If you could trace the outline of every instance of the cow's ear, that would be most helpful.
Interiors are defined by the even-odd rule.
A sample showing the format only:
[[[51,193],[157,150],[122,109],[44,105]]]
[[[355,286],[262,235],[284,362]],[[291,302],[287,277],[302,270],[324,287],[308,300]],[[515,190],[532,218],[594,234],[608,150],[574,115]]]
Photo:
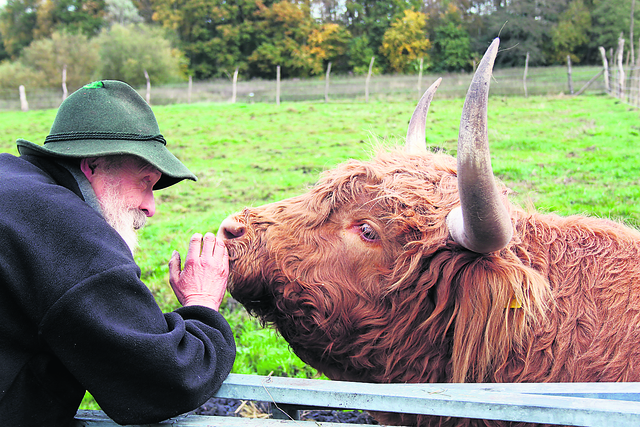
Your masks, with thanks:
[[[454,382],[499,382],[507,366],[511,349],[522,347],[528,334],[536,328],[531,326],[544,324],[545,314],[552,300],[548,282],[540,273],[525,265],[509,251],[503,251],[500,257],[490,255],[480,256],[460,270],[454,285],[456,289],[455,303],[454,338],[452,356]]]

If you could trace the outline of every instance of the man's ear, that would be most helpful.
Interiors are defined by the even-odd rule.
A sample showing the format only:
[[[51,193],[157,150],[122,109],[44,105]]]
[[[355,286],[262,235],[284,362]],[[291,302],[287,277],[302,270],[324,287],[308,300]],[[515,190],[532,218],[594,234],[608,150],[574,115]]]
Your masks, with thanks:
[[[98,165],[97,158],[93,157],[94,158],[85,158],[81,159],[80,164],[80,168],[91,184],[95,177],[95,171]]]

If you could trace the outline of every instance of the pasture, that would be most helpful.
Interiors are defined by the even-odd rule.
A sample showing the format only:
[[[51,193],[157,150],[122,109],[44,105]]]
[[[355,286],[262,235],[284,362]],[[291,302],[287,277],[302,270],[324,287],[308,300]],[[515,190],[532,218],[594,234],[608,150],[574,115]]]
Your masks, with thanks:
[[[164,310],[176,308],[178,304],[168,284],[168,259],[175,248],[185,255],[189,236],[195,232],[214,231],[227,215],[248,205],[258,205],[299,194],[317,180],[319,173],[349,158],[368,158],[376,149],[401,143],[416,101],[315,103],[311,102],[272,104],[203,104],[156,106],[154,110],[169,147],[199,178],[198,183],[186,182],[157,193],[158,212],[142,232],[140,249],[137,255],[143,278]],[[590,95],[579,97],[489,97],[489,138],[495,174],[513,190],[513,199],[522,205],[560,214],[586,214],[620,220],[640,227],[640,113],[607,96]],[[262,329],[229,301],[223,308],[235,332],[238,343],[238,356],[233,372],[312,377],[317,374],[288,351],[287,344],[271,331]],[[16,153],[15,140],[21,137],[42,144],[55,115],[55,109],[26,112],[0,112],[0,151]],[[427,118],[427,144],[455,155],[463,98],[443,99],[436,94]]]

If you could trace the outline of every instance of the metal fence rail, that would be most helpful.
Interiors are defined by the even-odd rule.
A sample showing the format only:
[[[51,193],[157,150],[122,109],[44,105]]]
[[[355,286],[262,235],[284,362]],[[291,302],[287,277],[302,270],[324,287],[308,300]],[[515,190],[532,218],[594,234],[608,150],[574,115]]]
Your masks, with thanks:
[[[556,383],[534,384],[378,384],[302,379],[231,374],[223,384],[216,397],[269,402],[277,404],[294,404],[305,408],[316,407],[343,409],[356,409],[444,416],[579,426],[614,427],[640,425],[640,383]],[[231,417],[211,417],[190,415],[166,422],[177,427],[187,426],[220,425],[241,422],[244,427],[250,426],[247,419],[224,420]],[[95,411],[80,411],[77,416],[77,426],[110,426],[108,418]],[[260,423],[260,427],[267,427],[266,420],[250,420]],[[278,423],[300,423],[300,421],[274,421]]]

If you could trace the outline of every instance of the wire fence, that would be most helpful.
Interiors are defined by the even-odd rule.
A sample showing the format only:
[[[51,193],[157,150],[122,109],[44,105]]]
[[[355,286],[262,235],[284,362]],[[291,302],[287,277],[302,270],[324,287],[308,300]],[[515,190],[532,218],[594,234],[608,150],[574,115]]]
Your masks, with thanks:
[[[461,72],[445,74],[428,73],[424,75],[393,75],[373,76],[369,79],[364,76],[324,76],[320,78],[275,80],[265,80],[255,79],[234,83],[230,80],[223,79],[159,86],[152,85],[149,94],[144,86],[137,89],[153,105],[200,103],[271,103],[308,101],[317,102],[389,101],[393,102],[416,101],[431,83],[439,77],[444,77],[437,96],[448,98],[464,98],[473,74]],[[639,85],[640,73],[637,67],[625,67],[622,74],[618,68],[606,74],[602,67],[594,66],[565,67],[549,67],[496,69],[491,86],[491,96],[548,96],[610,93],[632,106],[640,107]],[[20,90],[16,89],[0,89],[0,110],[57,109],[63,98],[63,90],[25,88],[21,103]]]
[[[611,74],[610,91],[611,95],[617,98],[622,102],[636,108],[640,108],[640,66],[632,66],[621,69],[613,69]]]

